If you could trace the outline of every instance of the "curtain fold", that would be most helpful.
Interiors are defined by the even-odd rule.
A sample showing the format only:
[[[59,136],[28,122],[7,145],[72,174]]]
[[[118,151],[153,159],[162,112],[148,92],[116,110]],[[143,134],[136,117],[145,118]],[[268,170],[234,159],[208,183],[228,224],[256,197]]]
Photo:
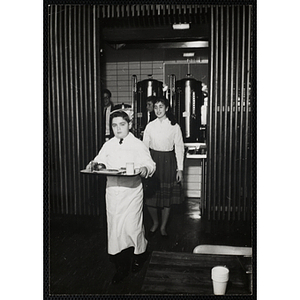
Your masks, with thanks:
[[[252,6],[231,6],[211,6],[211,35],[210,44],[211,48],[210,61],[210,88],[208,122],[208,149],[207,172],[207,190],[205,202],[203,206],[205,217],[209,220],[250,220],[252,208],[252,181],[253,141],[252,96],[251,92],[253,80],[251,70],[253,66],[253,41]]]
[[[47,111],[48,115],[49,177],[49,196],[50,210],[55,213],[78,214],[99,214],[101,205],[99,198],[99,187],[96,178],[84,177],[80,172],[95,155],[102,144],[101,129],[100,74],[100,60],[98,40],[99,30],[97,22],[98,7],[91,5],[48,5],[48,102]]]

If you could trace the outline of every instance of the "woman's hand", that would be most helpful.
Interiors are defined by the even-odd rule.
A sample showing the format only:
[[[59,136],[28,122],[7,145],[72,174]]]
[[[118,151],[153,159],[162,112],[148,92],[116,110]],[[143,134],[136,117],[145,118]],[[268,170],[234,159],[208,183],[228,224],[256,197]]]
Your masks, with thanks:
[[[177,183],[181,182],[183,178],[183,171],[182,170],[178,170],[176,174],[176,179]]]
[[[146,177],[148,175],[148,171],[146,167],[140,167],[140,176],[142,177]]]

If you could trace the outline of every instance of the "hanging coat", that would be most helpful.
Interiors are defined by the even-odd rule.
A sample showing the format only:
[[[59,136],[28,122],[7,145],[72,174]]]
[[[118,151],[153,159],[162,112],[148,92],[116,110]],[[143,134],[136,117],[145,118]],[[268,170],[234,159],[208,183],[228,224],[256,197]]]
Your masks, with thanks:
[[[147,244],[145,237],[145,232],[143,224],[143,190],[141,176],[133,176],[129,177],[121,176],[107,176],[106,197],[107,226],[108,234],[108,253],[114,255],[129,247],[134,247],[134,254],[140,254],[145,252]],[[149,151],[142,141],[134,137],[133,133],[129,133],[120,145],[118,138],[114,137],[105,143],[93,161],[105,164],[107,169],[119,169],[126,166],[126,162],[134,162],[134,168],[146,167],[148,171],[148,175],[151,177],[155,170],[155,164],[150,155]]]

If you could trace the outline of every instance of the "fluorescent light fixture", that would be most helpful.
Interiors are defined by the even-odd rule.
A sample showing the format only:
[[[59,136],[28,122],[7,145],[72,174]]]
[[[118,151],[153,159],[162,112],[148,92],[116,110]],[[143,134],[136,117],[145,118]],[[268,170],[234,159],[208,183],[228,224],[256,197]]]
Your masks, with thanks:
[[[189,27],[191,26],[187,23],[182,23],[184,24],[178,23],[180,24],[173,24],[173,29],[176,30],[183,30],[191,28]]]
[[[183,57],[194,57],[195,53],[194,52],[191,52],[187,53],[183,53]]]
[[[188,42],[183,42],[183,46],[182,44],[181,48],[199,48],[208,47],[208,41],[192,41]]]

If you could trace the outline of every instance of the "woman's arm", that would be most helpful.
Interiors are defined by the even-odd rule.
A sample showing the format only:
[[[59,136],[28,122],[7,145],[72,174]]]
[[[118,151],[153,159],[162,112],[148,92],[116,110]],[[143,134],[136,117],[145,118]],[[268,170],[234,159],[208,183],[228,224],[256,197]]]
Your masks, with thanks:
[[[183,177],[183,171],[179,170],[177,170],[176,175],[176,180],[178,183],[182,181]]]
[[[143,138],[143,142],[148,150],[150,147],[150,135],[149,126],[147,125],[144,131]]]
[[[184,146],[182,134],[180,127],[177,123],[176,125],[175,131],[174,139],[175,149],[175,153],[177,164],[177,170],[182,171],[183,171],[184,153]]]

